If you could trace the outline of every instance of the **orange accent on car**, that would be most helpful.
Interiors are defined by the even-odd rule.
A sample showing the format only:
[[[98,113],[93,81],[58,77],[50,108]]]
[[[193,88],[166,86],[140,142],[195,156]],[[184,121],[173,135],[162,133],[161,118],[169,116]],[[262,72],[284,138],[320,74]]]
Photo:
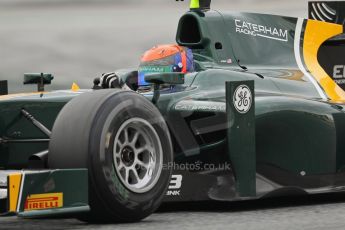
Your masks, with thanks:
[[[8,211],[13,213],[17,211],[17,207],[19,198],[20,186],[22,182],[22,174],[10,174],[8,177],[8,191],[9,197],[8,202]]]
[[[317,58],[317,54],[320,47],[326,40],[330,38],[343,32],[343,27],[340,25],[323,22],[313,20],[309,20],[308,19],[303,42],[303,51],[305,63],[311,73],[317,81],[321,86],[331,100],[340,101],[345,101],[345,93],[333,80],[325,71],[319,63]]]

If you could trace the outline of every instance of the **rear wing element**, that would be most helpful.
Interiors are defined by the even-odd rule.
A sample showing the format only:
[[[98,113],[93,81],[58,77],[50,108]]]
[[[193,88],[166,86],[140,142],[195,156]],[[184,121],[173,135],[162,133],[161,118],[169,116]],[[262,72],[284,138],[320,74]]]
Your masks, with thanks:
[[[88,173],[86,169],[70,169],[66,170],[52,170],[36,172],[27,172],[17,173],[9,175],[7,180],[8,192],[8,213],[22,217],[39,217],[65,215],[75,214],[89,211],[90,209],[88,203]]]
[[[311,1],[310,3],[309,1],[308,9],[309,13],[308,14],[310,19],[333,23],[340,24],[345,26],[345,1]]]

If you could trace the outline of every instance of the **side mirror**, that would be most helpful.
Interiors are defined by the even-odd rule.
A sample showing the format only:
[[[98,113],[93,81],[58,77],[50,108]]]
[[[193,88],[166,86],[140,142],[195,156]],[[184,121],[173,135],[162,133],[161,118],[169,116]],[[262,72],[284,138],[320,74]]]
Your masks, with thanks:
[[[185,81],[184,80],[185,74],[181,73],[178,73],[172,72],[170,73],[159,73],[149,74],[145,76],[145,81],[154,85],[154,89],[152,101],[153,104],[156,104],[160,96],[160,85],[163,84],[168,84],[173,85],[184,84]]]
[[[44,91],[44,85],[51,84],[51,82],[54,78],[55,77],[51,74],[45,73],[27,73],[25,74],[24,75],[24,84],[37,84],[38,88],[39,93],[40,92]]]

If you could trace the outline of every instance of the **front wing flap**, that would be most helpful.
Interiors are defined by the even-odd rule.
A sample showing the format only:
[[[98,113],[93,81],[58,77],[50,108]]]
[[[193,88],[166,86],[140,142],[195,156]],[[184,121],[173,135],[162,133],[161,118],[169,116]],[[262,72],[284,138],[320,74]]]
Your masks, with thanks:
[[[70,169],[62,170],[35,171],[10,174],[7,180],[7,189],[8,193],[7,202],[8,213],[24,217],[38,217],[64,215],[77,214],[77,213],[86,212],[90,210],[88,203],[88,173],[87,169]]]

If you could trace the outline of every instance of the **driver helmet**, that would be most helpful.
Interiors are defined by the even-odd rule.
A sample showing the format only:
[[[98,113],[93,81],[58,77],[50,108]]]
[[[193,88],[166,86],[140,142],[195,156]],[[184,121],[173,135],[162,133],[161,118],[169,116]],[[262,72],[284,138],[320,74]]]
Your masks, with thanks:
[[[194,66],[193,55],[192,50],[186,47],[181,46],[174,44],[169,44],[165,45],[159,45],[155,46],[146,52],[142,55],[140,65],[138,71],[138,86],[147,86],[150,84],[145,81],[145,75],[155,73],[178,72],[183,73],[194,72]]]

